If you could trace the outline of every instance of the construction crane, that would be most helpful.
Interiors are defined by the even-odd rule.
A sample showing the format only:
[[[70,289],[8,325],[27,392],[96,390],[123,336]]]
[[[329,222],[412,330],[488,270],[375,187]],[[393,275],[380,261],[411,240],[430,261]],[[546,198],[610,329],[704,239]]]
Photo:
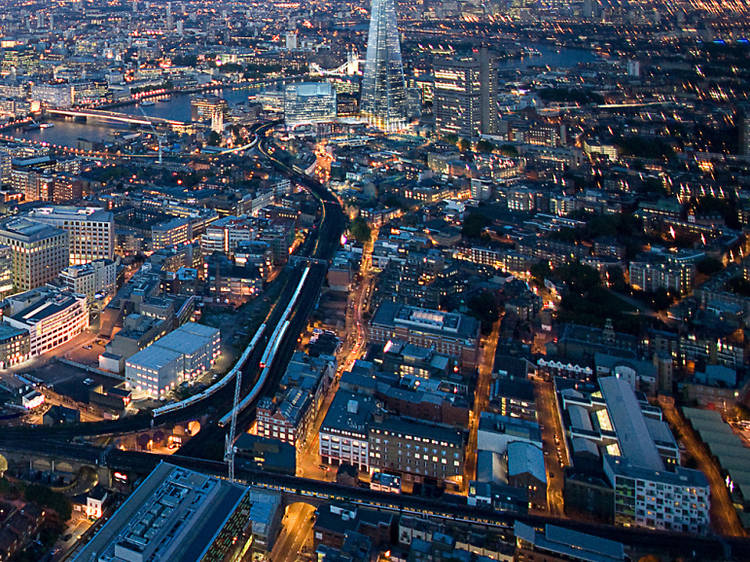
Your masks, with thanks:
[[[140,104],[138,104],[138,107],[143,116],[145,117],[153,133],[157,140],[158,144],[158,164],[161,165],[162,163],[162,136],[157,132],[152,123],[149,117],[145,112]]]
[[[237,418],[242,376],[242,369],[238,369],[236,375],[236,380],[229,433],[226,438],[224,461],[228,463],[228,477],[231,482],[235,482],[235,452],[234,443],[236,432]]]

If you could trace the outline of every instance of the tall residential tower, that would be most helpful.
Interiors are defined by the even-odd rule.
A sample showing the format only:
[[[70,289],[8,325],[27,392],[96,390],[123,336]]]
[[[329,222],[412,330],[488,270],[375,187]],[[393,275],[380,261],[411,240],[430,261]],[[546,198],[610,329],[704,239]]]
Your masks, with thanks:
[[[498,80],[495,62],[485,47],[478,52],[469,57],[447,58],[436,62],[434,68],[435,79],[434,94],[434,110],[436,131],[442,135],[451,134],[464,138],[473,140],[484,134],[496,134],[498,126]]]
[[[362,84],[361,105],[361,113],[370,123],[386,131],[393,131],[403,128],[406,122],[406,91],[394,0],[371,0],[371,14],[365,67]]]

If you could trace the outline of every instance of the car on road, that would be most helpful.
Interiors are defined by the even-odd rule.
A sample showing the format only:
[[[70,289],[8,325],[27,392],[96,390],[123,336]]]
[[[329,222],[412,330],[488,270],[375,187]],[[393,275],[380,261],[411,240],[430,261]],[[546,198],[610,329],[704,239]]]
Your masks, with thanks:
[[[330,466],[324,464],[320,464],[319,466],[318,464],[318,468],[326,472],[327,472],[330,470]]]
[[[86,344],[88,345],[83,345],[82,348],[87,350],[91,350],[92,349],[92,345],[90,344]]]

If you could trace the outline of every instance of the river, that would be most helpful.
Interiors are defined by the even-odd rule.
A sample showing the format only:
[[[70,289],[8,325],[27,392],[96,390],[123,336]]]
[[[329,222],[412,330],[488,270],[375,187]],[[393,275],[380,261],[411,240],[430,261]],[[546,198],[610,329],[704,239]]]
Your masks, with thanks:
[[[79,138],[98,143],[110,141],[115,133],[130,130],[128,126],[94,121],[80,122],[65,120],[53,120],[54,126],[50,128],[25,131],[19,128],[10,132],[16,137],[38,141],[44,141],[54,144],[75,147]],[[518,69],[523,70],[533,66],[547,65],[553,68],[570,68],[581,62],[590,62],[598,58],[592,52],[580,49],[556,48],[542,44],[535,44],[534,46],[541,54],[536,56],[504,60],[498,66],[500,70]],[[190,94],[175,94],[166,99],[156,99],[153,106],[130,105],[114,108],[113,111],[134,115],[146,115],[181,121],[189,121],[191,113],[190,106]],[[231,89],[218,89],[209,93],[222,96],[232,105],[246,101],[251,92],[257,91],[257,87]]]

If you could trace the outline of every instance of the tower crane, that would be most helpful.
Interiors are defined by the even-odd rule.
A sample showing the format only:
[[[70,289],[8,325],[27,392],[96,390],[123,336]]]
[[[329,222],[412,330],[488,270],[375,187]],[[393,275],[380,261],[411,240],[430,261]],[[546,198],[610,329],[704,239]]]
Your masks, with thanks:
[[[238,407],[239,402],[242,376],[242,369],[238,369],[236,375],[236,380],[229,433],[226,437],[224,460],[228,463],[228,477],[231,482],[235,482],[235,453],[234,442],[236,433],[237,417],[239,408]]]

